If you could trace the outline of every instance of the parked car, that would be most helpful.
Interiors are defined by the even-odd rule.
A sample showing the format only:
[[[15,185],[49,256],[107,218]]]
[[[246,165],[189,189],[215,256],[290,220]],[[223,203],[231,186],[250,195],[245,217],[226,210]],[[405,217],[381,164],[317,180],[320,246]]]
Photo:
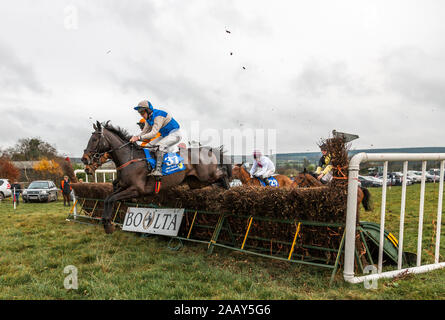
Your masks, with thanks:
[[[364,187],[373,187],[382,186],[382,184],[379,184],[379,182],[375,180],[374,181],[374,177],[368,176],[363,176],[359,175],[358,178],[361,186]]]
[[[369,176],[370,179],[373,180],[376,186],[381,186],[379,187],[383,186],[383,180],[380,178],[378,178],[373,176]]]
[[[398,184],[398,180],[400,180],[400,184],[404,183],[403,182],[403,173],[401,172],[393,172],[392,174],[396,177],[397,181]],[[409,176],[407,174],[407,185],[412,185],[414,183],[413,179]]]
[[[439,176],[433,175],[435,174],[431,174],[428,172],[425,173],[426,181],[429,182],[435,182],[439,181]]]
[[[393,186],[402,185],[402,179],[396,175],[392,173],[388,173],[387,176],[387,186]],[[376,178],[382,179],[383,182],[383,175],[380,175]]]
[[[407,175],[411,180],[412,178],[413,183],[420,183],[421,181],[421,172],[412,170],[408,171],[407,170]]]
[[[12,196],[11,185],[8,180],[9,179],[0,179],[0,200],[2,200],[8,197],[10,197]]]
[[[365,179],[370,182],[370,185],[368,186],[375,187],[380,187],[384,184],[383,183],[382,179],[372,176],[362,176],[363,179]]]
[[[22,196],[24,202],[37,201],[41,202],[43,201],[47,202],[54,201],[58,201],[58,189],[53,181],[45,180],[37,180],[39,181],[34,181],[23,191]]]
[[[432,181],[436,182],[440,181],[440,169],[431,169],[427,172],[432,176]],[[444,181],[445,179],[445,174],[444,176]]]

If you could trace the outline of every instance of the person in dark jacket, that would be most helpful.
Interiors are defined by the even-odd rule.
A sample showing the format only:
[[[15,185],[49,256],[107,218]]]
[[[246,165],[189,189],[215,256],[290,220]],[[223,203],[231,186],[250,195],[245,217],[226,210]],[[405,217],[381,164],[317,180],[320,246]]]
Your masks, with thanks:
[[[64,176],[64,180],[61,181],[61,187],[64,203],[64,205],[65,207],[67,202],[69,207],[70,205],[70,196],[72,188],[70,185],[69,179],[68,176]]]
[[[13,184],[11,184],[11,190],[13,194],[13,200],[17,201],[16,202],[16,205],[19,205],[19,201],[20,193],[22,193],[22,187],[19,183],[19,182],[15,180]]]

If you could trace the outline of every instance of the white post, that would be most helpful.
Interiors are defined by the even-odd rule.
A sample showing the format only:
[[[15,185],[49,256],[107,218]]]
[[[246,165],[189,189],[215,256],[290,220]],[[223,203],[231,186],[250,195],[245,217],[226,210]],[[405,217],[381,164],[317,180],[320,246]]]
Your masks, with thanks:
[[[361,153],[354,156],[351,160],[349,164],[348,192],[347,205],[346,227],[345,234],[345,245],[344,268],[344,279],[350,279],[354,278],[354,258],[355,240],[356,230],[357,200],[358,176],[360,163],[362,159],[367,154]]]
[[[422,170],[421,191],[420,197],[419,216],[418,234],[417,251],[417,266],[420,266],[421,264],[422,245],[423,227],[424,205],[425,188],[426,170],[427,161],[423,160],[425,161],[422,161]]]
[[[402,267],[403,257],[402,259],[403,251],[403,247],[404,225],[405,214],[406,200],[406,193],[407,179],[408,161],[404,161],[403,170],[402,196],[401,203],[401,208],[400,223],[399,232],[398,253],[398,269],[400,270]]]
[[[383,177],[382,196],[381,209],[380,230],[379,248],[378,257],[378,273],[382,273],[383,258],[384,236],[385,219],[386,205],[386,180],[388,168],[388,161],[384,161],[383,173]]]
[[[444,184],[444,171],[445,161],[442,161],[440,167],[440,178],[438,202],[437,217],[436,234],[435,255],[435,263],[439,263],[439,255],[440,245],[442,213],[443,196]]]
[[[77,219],[77,209],[76,198],[74,190],[72,190],[73,198],[73,213],[74,219]]]
[[[14,186],[13,193],[13,205],[15,211],[16,209],[16,200],[17,202],[16,195],[16,189]]]

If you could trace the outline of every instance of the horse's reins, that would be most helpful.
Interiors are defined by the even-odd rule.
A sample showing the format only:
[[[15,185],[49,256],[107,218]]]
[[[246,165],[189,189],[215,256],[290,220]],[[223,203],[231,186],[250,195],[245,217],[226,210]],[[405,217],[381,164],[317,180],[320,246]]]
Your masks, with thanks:
[[[338,165],[336,169],[337,169],[337,170],[342,176],[337,177],[333,176],[334,179],[340,179],[344,180],[348,179],[348,176],[341,170],[344,169],[348,168],[348,166],[341,167]]]
[[[143,161],[148,159],[146,158],[139,158],[137,159],[132,159],[127,162],[116,168],[116,170],[120,170],[124,168],[133,163]],[[133,147],[132,150],[131,158],[133,158]],[[159,146],[155,146],[155,148],[159,148]]]

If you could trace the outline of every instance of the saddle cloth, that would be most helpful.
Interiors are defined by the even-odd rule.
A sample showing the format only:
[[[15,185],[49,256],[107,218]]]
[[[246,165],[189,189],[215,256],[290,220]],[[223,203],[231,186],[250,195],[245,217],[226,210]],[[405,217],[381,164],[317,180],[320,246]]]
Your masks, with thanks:
[[[162,174],[164,175],[168,175],[185,170],[186,168],[184,164],[184,160],[179,154],[173,153],[166,153],[164,156],[162,167]],[[150,169],[155,168],[156,164],[156,159],[152,157],[152,156],[149,151],[150,150],[143,148],[146,158],[148,165],[149,163]]]
[[[271,177],[264,179],[268,181],[268,186],[274,187],[278,187],[279,185],[278,181],[272,176]],[[265,182],[261,179],[257,177],[257,178],[262,186],[266,186]]]

